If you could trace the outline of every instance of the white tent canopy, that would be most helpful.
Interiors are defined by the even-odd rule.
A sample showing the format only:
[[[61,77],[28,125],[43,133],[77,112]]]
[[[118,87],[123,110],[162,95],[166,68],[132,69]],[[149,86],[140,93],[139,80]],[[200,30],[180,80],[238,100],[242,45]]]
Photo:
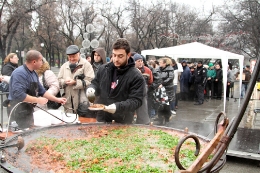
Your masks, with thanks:
[[[225,51],[196,42],[192,42],[194,43],[190,43],[171,47],[157,49],[145,50],[142,51],[141,54],[146,57],[146,55],[163,56],[167,56],[172,58],[176,60],[180,58],[186,58],[186,59],[190,58],[207,59],[221,59],[222,63],[223,77],[224,95],[225,95],[226,91],[227,75],[228,59],[237,59],[239,60],[240,68],[240,72],[244,71],[243,70],[244,56],[233,53],[226,51]],[[241,93],[242,78],[241,80],[240,78],[240,92],[238,93]],[[225,111],[226,96],[225,98],[224,96],[224,111]],[[240,105],[240,100],[239,103]]]

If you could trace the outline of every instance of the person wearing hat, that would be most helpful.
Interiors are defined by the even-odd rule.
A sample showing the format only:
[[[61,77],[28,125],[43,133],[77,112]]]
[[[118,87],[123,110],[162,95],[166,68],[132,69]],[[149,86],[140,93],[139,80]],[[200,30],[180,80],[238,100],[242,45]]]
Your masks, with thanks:
[[[140,71],[144,78],[146,82],[146,87],[144,91],[145,97],[143,98],[143,102],[142,106],[137,109],[136,112],[137,116],[136,123],[139,124],[147,124],[150,122],[149,117],[149,112],[151,112],[151,105],[148,106],[147,93],[148,89],[151,85],[153,82],[153,76],[152,72],[149,68],[145,66],[143,62],[143,58],[140,54],[136,53],[133,56],[133,58],[135,62],[135,67]],[[148,108],[149,106],[149,110]]]
[[[194,105],[199,105],[203,104],[204,100],[204,91],[207,80],[207,69],[202,65],[202,61],[198,61],[197,67],[194,72],[194,81],[195,85],[196,93],[198,100]]]
[[[90,85],[91,82],[94,77],[94,71],[91,65],[85,58],[81,58],[80,55],[78,46],[74,45],[69,45],[66,50],[66,53],[68,57],[68,61],[63,64],[60,69],[58,76],[59,83],[60,87],[64,89],[64,93],[65,95],[63,97],[67,98],[67,102],[64,106],[65,110],[71,109],[67,112],[75,113],[78,108],[79,103],[87,102],[87,99],[85,93],[85,88]]]
[[[31,50],[26,53],[26,60],[25,64],[15,69],[12,74],[10,79],[9,92],[9,98],[10,102],[8,106],[8,113],[10,117],[10,122],[16,121],[20,129],[28,128],[32,126],[34,121],[33,118],[34,104],[38,104],[42,105],[46,104],[49,100],[63,104],[67,103],[66,102],[66,98],[58,98],[53,95],[48,91],[46,91],[39,81],[38,76],[35,70],[39,69],[42,65],[43,59],[42,55],[39,51]],[[15,111],[11,110],[17,105]]]
[[[210,98],[210,97],[213,98],[214,88],[214,80],[216,76],[216,72],[214,68],[214,64],[210,62],[208,65],[209,67],[207,71],[207,76],[206,91],[207,97]]]
[[[184,59],[181,63],[183,68],[183,71],[180,76],[180,96],[181,96],[179,100],[188,100],[189,95],[189,91],[190,83],[189,85],[190,77],[190,69],[187,65],[187,61],[185,60]]]
[[[91,57],[91,64],[93,68],[95,75],[98,69],[102,64],[106,64],[107,62],[106,56],[106,52],[105,52],[104,48],[96,48],[93,52],[92,50]]]

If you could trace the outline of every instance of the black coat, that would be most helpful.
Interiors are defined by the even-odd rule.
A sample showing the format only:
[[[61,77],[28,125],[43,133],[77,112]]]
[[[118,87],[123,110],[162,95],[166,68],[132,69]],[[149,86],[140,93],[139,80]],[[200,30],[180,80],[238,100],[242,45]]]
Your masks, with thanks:
[[[18,64],[14,64],[10,62],[6,63],[3,67],[1,71],[1,74],[7,76],[11,76],[12,72],[18,67]]]
[[[106,105],[115,104],[116,106],[116,110],[115,114],[111,114],[100,110],[97,114],[97,120],[100,121],[110,122],[114,120],[119,123],[128,123],[126,124],[132,123],[133,119],[134,111],[142,105],[142,100],[144,96],[145,81],[142,75],[136,67],[135,69],[135,63],[133,59],[129,57],[128,63],[126,66],[120,69],[116,69],[112,62],[101,66],[100,67],[97,72],[97,74],[93,80],[90,86],[96,90],[95,94],[99,97],[98,103]],[[117,79],[118,83],[115,89],[111,92],[111,85],[113,77],[114,71],[115,69],[117,72]]]
[[[161,68],[160,66],[159,71],[161,80],[161,84],[165,87],[166,91],[166,93],[170,101],[176,98],[175,97],[173,90],[175,89],[173,89],[174,87],[173,83],[174,75],[174,70],[172,66],[168,65],[164,68]]]
[[[218,82],[222,82],[223,78],[223,73],[222,69],[216,69],[216,75],[215,79],[218,79]]]
[[[200,84],[205,85],[207,80],[207,69],[205,67],[201,66],[202,67],[197,67],[194,72],[194,80],[195,84]]]

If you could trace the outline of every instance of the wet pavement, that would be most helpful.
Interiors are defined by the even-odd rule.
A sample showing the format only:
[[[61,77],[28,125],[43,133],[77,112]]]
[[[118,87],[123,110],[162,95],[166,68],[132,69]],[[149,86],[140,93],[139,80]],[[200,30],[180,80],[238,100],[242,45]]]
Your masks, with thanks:
[[[187,127],[190,132],[212,139],[214,135],[214,127],[216,119],[218,115],[223,109],[223,100],[208,99],[203,105],[195,106],[193,101],[180,101],[178,105],[177,115],[173,118],[167,126],[172,127],[183,130]],[[258,160],[260,160],[260,130],[259,126],[254,125],[260,122],[256,120],[260,115],[254,113],[252,110],[256,108],[260,108],[260,100],[251,100],[251,104],[249,104],[247,109],[236,133],[229,146],[228,150],[227,155]],[[238,115],[239,107],[239,102],[234,99],[230,98],[226,105],[226,115],[230,120]]]

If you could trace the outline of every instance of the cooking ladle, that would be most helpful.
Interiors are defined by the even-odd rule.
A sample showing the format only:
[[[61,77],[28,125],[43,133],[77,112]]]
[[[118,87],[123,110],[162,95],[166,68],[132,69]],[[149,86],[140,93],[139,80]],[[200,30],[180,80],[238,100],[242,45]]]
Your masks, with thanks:
[[[89,102],[94,103],[95,99],[95,94],[93,93],[94,94],[89,94],[87,97],[89,101]]]
[[[0,149],[8,148],[13,147],[17,147],[19,151],[20,150],[24,147],[24,139],[20,136],[18,136],[18,139],[16,144],[7,145],[3,144],[0,145]]]

